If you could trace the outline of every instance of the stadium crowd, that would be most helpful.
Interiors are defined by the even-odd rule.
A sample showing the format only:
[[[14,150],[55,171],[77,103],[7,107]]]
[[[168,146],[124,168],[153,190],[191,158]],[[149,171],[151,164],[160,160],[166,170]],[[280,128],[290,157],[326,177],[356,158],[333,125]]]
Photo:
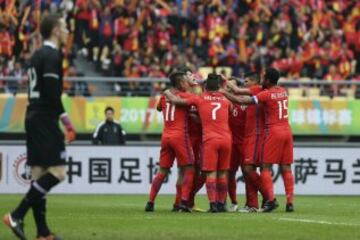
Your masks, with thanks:
[[[282,76],[288,79],[311,78],[322,79],[330,81],[354,79],[360,79],[360,2],[348,0],[339,1],[311,0],[213,0],[202,1],[192,0],[175,0],[171,1],[157,0],[40,0],[33,1],[0,0],[0,75],[18,76],[24,74],[23,69],[32,51],[40,46],[41,42],[38,30],[40,18],[50,12],[61,12],[66,18],[70,35],[68,43],[63,49],[65,74],[72,68],[75,58],[80,55],[84,56],[91,62],[105,75],[127,77],[166,77],[172,70],[172,66],[186,65],[194,70],[204,66],[229,66],[232,70],[232,75],[238,76],[241,72],[258,71],[267,66],[274,66],[282,72]],[[142,87],[138,82],[130,82],[125,89],[130,92]],[[161,84],[153,83],[152,89],[161,89]],[[10,90],[15,87],[10,84],[6,87]]]

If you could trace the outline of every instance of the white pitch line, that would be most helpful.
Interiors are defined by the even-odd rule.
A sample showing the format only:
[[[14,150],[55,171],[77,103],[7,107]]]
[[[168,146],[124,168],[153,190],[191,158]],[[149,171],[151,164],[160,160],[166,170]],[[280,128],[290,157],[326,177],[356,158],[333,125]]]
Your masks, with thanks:
[[[336,222],[332,222],[320,220],[304,219],[286,218],[274,218],[274,219],[282,221],[297,222],[307,223],[311,223],[327,225],[334,225],[351,226],[360,226],[360,223],[352,223]]]

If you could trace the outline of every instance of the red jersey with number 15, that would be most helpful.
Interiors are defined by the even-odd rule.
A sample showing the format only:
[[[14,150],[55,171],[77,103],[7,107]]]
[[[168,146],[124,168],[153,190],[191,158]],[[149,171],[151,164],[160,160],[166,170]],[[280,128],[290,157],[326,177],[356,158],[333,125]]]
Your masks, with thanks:
[[[203,132],[203,142],[213,138],[231,140],[231,134],[229,126],[229,115],[232,104],[226,99],[224,95],[218,92],[206,92],[198,96],[194,96],[188,99],[187,101],[189,105],[195,105],[197,108],[200,116]]]
[[[261,103],[264,105],[265,121],[265,128],[268,128],[280,126],[284,126],[289,127],[288,118],[288,98],[287,91],[283,88],[279,86],[275,86],[264,90],[252,98],[254,98],[255,103]]]
[[[157,108],[162,111],[164,122],[163,136],[171,136],[175,135],[180,136],[188,133],[188,113],[189,107],[175,106],[177,105],[172,104],[167,100],[165,96],[162,95],[158,104]],[[175,95],[184,99],[190,98],[194,95],[189,93],[183,92],[174,92]]]

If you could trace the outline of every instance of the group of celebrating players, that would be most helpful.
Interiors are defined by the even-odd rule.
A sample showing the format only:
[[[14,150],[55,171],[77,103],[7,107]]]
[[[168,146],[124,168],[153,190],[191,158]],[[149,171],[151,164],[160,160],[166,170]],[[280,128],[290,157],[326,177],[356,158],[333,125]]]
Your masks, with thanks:
[[[293,161],[293,142],[291,129],[288,122],[288,96],[285,89],[277,85],[280,75],[276,69],[268,67],[262,75],[255,72],[245,74],[243,83],[236,78],[227,79],[221,75],[209,74],[202,86],[195,81],[191,70],[185,68],[174,72],[169,76],[172,88],[163,92],[157,107],[158,111],[162,111],[164,120],[164,128],[161,141],[160,160],[160,168],[151,185],[149,200],[144,211],[153,212],[155,199],[176,158],[179,171],[176,187],[176,195],[173,211],[191,212],[196,210],[194,200],[196,193],[205,185],[210,207],[208,212],[271,212],[279,206],[275,197],[271,172],[273,164],[279,164],[286,192],[286,212],[293,212],[294,179],[291,168]],[[244,208],[238,208],[236,190],[236,172],[241,167],[245,183],[246,201]],[[231,206],[227,207],[226,203],[228,193],[231,201]],[[262,196],[262,203],[259,208],[258,191]]]

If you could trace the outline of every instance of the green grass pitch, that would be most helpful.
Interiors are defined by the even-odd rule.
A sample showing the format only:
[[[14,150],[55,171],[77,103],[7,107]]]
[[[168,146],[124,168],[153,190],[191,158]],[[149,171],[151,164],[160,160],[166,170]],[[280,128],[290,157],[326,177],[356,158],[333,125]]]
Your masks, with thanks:
[[[228,213],[217,214],[203,213],[170,213],[174,196],[164,195],[158,195],[154,213],[144,213],[144,207],[147,199],[147,195],[49,195],[48,200],[48,222],[53,231],[59,234],[66,240],[89,240],[93,239],[130,240],[134,239],[145,240],[233,240],[247,239],[254,240],[260,239],[269,240],[351,240],[360,239],[360,197],[342,197],[324,196],[320,197],[296,196],[296,213],[284,213],[284,197],[279,198],[280,208],[272,213],[262,214],[258,213],[252,214]],[[14,207],[22,197],[21,195],[0,195],[0,215],[4,214]],[[29,239],[35,239],[35,229],[31,211],[27,214],[25,230]],[[0,225],[0,240],[8,240],[15,239],[8,229]],[[200,195],[197,199],[198,206],[207,209],[207,201],[205,197]],[[239,196],[242,201],[243,196]]]

